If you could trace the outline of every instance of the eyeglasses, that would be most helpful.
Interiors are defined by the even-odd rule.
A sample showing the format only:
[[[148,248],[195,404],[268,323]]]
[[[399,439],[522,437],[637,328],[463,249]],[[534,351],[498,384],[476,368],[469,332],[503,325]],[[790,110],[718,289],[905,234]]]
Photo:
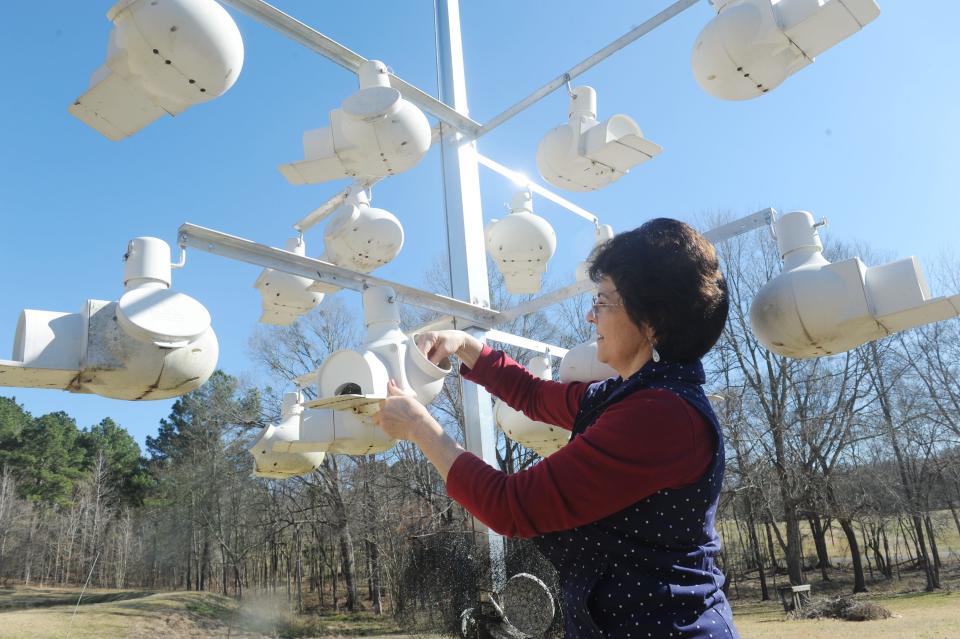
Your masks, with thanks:
[[[610,303],[600,302],[595,295],[592,299],[591,313],[596,317],[600,308],[608,308],[621,307],[624,305],[621,303]]]

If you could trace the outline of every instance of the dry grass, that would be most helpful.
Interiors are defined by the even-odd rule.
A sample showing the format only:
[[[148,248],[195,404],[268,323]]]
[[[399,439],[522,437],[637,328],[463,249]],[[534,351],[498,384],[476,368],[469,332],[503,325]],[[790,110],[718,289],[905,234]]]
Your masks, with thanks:
[[[114,637],[154,639],[212,638],[219,637],[244,638],[344,637],[371,636],[405,638],[391,618],[362,613],[347,615],[296,615],[290,612],[285,598],[248,598],[238,606],[234,600],[211,593],[89,590],[85,593],[79,610],[74,617],[79,588],[59,588],[13,587],[0,589],[0,638],[100,639]]]
[[[809,620],[786,620],[780,604],[740,604],[735,606],[735,621],[743,639],[960,639],[960,593],[952,592],[912,593],[890,596],[871,597],[866,599],[890,610],[893,615],[892,619],[858,622],[831,619]]]
[[[19,587],[0,590],[0,637],[66,638],[136,637],[165,639],[178,639],[182,637],[227,637],[235,607],[230,600],[208,593],[154,593],[139,591],[88,590],[76,615],[75,610],[79,589],[33,588]],[[248,633],[234,627],[232,637],[263,637],[258,633]]]

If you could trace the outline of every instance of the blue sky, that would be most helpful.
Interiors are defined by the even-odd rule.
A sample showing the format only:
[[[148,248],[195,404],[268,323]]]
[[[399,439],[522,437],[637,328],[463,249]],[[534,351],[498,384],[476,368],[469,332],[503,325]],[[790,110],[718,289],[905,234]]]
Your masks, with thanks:
[[[293,223],[347,183],[294,187],[285,182],[275,166],[302,158],[301,132],[327,124],[327,113],[357,87],[354,75],[231,9],[244,38],[247,59],[237,84],[222,98],[157,122],[123,143],[110,142],[69,115],[66,107],[87,88],[89,75],[104,62],[110,24],[104,16],[112,1],[11,3],[0,26],[0,51],[6,63],[0,113],[0,261],[0,357],[7,357],[21,308],[76,312],[86,298],[113,300],[121,294],[122,254],[128,238],[150,234],[175,244],[178,225],[187,221],[281,247]],[[699,90],[688,64],[694,38],[713,13],[705,0],[574,81],[596,87],[601,119],[620,112],[635,117],[647,137],[665,147],[663,154],[601,192],[565,195],[620,231],[660,215],[695,221],[718,211],[740,216],[770,205],[782,211],[804,209],[829,219],[833,237],[862,241],[893,257],[917,256],[928,268],[953,249],[960,227],[957,216],[960,81],[951,63],[960,51],[953,27],[960,17],[956,3],[881,2],[882,16],[760,100],[726,103]],[[463,1],[462,18],[471,117],[486,120],[667,5],[668,1],[533,2]],[[400,76],[433,94],[437,89],[431,0],[328,2],[277,0],[277,6],[363,55],[385,61]],[[221,346],[220,367],[234,375],[260,376],[246,346],[259,314],[259,297],[252,286],[259,268],[192,251],[185,269],[174,273],[174,288],[197,298],[210,309]],[[445,246],[438,150],[433,149],[418,167],[375,187],[373,204],[394,211],[408,232],[404,252],[378,275],[416,286]],[[61,392],[0,388],[36,415],[65,409],[85,428],[110,415],[142,441],[169,412],[172,401],[123,402]],[[543,132],[565,120],[567,95],[559,90],[479,142],[480,152],[535,177],[535,148]],[[558,283],[567,280],[592,243],[592,225],[537,197],[535,209],[555,226],[560,242],[549,273]],[[481,167],[484,217],[500,217],[513,186]],[[320,226],[306,236],[308,254],[318,256],[323,242]]]

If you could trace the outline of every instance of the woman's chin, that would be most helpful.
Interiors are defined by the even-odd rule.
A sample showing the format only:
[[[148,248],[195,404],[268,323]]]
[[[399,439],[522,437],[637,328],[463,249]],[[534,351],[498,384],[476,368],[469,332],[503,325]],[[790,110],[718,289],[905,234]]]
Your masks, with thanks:
[[[596,360],[602,363],[608,364],[608,358],[602,340],[597,342]]]

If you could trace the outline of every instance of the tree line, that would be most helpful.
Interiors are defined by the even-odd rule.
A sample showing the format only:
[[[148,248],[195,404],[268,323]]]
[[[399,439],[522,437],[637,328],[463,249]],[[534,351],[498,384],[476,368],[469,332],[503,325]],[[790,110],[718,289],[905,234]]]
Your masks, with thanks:
[[[728,465],[721,515],[736,525],[736,535],[727,535],[725,556],[733,576],[755,571],[764,600],[770,596],[765,577],[783,567],[791,584],[806,583],[817,570],[822,581],[830,580],[829,569],[838,561],[849,567],[854,593],[867,590],[867,571],[875,579],[891,579],[902,565],[922,572],[927,591],[941,587],[941,569],[945,560],[937,541],[960,531],[960,411],[960,322],[952,320],[904,332],[833,357],[796,361],[764,350],[749,330],[749,304],[757,290],[780,269],[773,242],[743,239],[720,246],[731,293],[731,313],[726,331],[709,359],[717,408],[725,429]],[[826,540],[834,522],[842,530],[848,556],[831,558]],[[828,244],[828,257],[835,261],[869,249]],[[804,557],[801,522],[805,523],[816,553],[814,557]],[[891,554],[891,538],[906,543]],[[948,510],[950,521],[936,515]]]
[[[109,419],[83,431],[63,412],[33,417],[12,399],[0,398],[0,580],[33,584],[207,590],[238,597],[268,594],[287,598],[295,610],[370,610],[423,626],[454,628],[461,610],[474,604],[486,569],[481,537],[469,515],[446,496],[442,480],[415,447],[402,443],[387,453],[362,457],[330,456],[309,476],[285,481],[253,479],[248,448],[261,428],[279,417],[280,391],[294,378],[317,368],[330,352],[360,344],[360,319],[332,300],[288,328],[260,327],[251,338],[250,352],[273,382],[257,387],[219,370],[204,386],[178,399],[143,451],[124,429]],[[960,325],[956,320],[899,334],[834,357],[797,362],[763,350],[749,330],[749,303],[757,289],[780,269],[775,249],[768,239],[757,237],[729,242],[720,248],[732,299],[727,330],[707,360],[709,390],[724,428],[728,470],[718,518],[725,548],[721,560],[732,595],[771,597],[772,584],[849,578],[849,589],[860,592],[876,582],[920,573],[928,589],[940,588],[944,562],[957,560],[943,543],[960,530]],[[569,347],[589,338],[586,296],[516,321],[504,330]],[[461,378],[452,373],[431,409],[453,436],[462,440]],[[507,542],[508,572],[533,572],[555,586],[553,570],[528,542]],[[514,473],[538,462],[537,454],[500,436],[496,459],[503,470]],[[492,287],[494,308],[517,303],[497,280]],[[406,309],[403,323],[411,329],[432,318]],[[441,294],[448,289],[436,270],[427,283]],[[840,245],[831,247],[834,259],[850,252]],[[517,349],[506,349],[520,362],[528,356]]]

